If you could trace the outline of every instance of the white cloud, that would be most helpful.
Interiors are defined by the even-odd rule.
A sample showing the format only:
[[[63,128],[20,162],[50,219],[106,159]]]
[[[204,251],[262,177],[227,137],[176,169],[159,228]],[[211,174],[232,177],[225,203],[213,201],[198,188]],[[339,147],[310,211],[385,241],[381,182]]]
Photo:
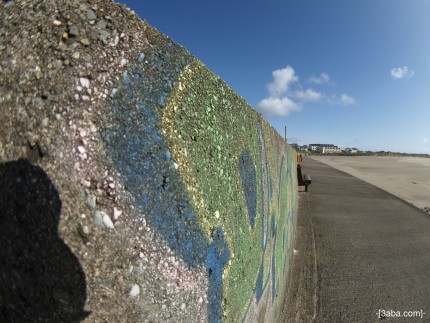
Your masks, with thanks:
[[[392,78],[395,80],[401,79],[407,77],[411,77],[414,75],[414,71],[409,69],[409,67],[407,66],[402,66],[404,67],[399,67],[391,69],[390,73]]]
[[[351,96],[347,94],[343,94],[339,96],[337,95],[333,95],[329,98],[327,100],[328,103],[334,106],[347,106],[356,104],[356,99]]]
[[[340,98],[340,101],[341,105],[346,106],[351,105],[356,103],[354,102],[356,102],[354,98],[346,94],[342,94]]]
[[[275,97],[279,98],[288,91],[290,85],[298,80],[298,78],[295,74],[294,70],[290,65],[285,68],[276,70],[272,72],[273,78],[273,82],[267,85],[268,91],[271,97]]]
[[[324,72],[325,73],[321,73],[319,77],[315,76],[311,76],[307,81],[310,83],[321,84],[325,84],[329,82],[330,81],[330,77],[329,74]]]
[[[323,93],[314,90],[310,88],[303,89],[299,81],[299,78],[292,67],[288,65],[284,68],[272,71],[273,81],[267,85],[268,96],[257,104],[257,110],[263,114],[269,116],[286,116],[291,113],[297,111],[301,111],[303,104],[307,102],[316,102],[324,100],[325,101],[332,104],[346,106],[354,104],[356,102],[354,98],[346,94],[342,94],[340,97],[336,95],[329,97]],[[327,73],[323,73],[318,77],[311,78],[312,82],[320,84],[326,83],[330,81],[330,77]]]
[[[427,143],[428,141],[428,139],[427,138],[423,138],[423,143]]]
[[[300,106],[290,99],[285,96],[281,98],[271,97],[264,99],[258,103],[258,107],[261,112],[266,115],[270,116],[277,115],[281,116],[285,116],[292,112],[301,110]]]
[[[294,97],[302,101],[311,101],[315,102],[320,100],[322,98],[322,94],[319,92],[315,91],[311,89],[305,89],[307,90],[302,90],[294,92],[292,95]]]
[[[300,106],[286,95],[292,83],[298,82],[298,78],[295,73],[294,69],[290,66],[288,66],[282,69],[272,71],[273,81],[267,85],[269,96],[258,103],[257,107],[260,112],[266,115],[271,116],[276,115],[285,116],[292,112],[301,110]]]

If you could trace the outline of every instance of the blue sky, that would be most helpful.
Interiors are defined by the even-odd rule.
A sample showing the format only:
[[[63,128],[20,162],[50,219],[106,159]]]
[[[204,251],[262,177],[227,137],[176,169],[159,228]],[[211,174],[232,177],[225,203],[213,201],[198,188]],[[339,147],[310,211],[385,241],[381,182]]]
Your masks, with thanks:
[[[186,48],[243,97],[283,136],[286,125],[289,141],[301,144],[328,143],[343,147],[356,147],[363,150],[385,150],[416,153],[430,153],[430,1],[424,0],[257,0],[211,1],[191,0],[122,1],[150,24]]]

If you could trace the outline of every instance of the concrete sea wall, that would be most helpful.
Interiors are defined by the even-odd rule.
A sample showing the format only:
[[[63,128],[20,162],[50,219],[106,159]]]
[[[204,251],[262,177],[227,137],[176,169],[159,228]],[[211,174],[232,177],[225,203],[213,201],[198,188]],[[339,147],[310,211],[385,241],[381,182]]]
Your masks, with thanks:
[[[1,62],[1,88],[0,175],[1,245],[6,246],[0,254],[6,274],[1,278],[2,320],[36,317],[47,319],[124,322],[151,321],[267,322],[276,320],[283,304],[289,266],[292,259],[297,211],[296,153],[263,118],[226,84],[186,50],[141,20],[131,11],[110,1],[79,2],[45,1],[15,1],[1,4],[1,20],[9,22],[2,27]],[[56,260],[56,266],[45,260],[46,255]],[[25,264],[29,256],[34,263]]]

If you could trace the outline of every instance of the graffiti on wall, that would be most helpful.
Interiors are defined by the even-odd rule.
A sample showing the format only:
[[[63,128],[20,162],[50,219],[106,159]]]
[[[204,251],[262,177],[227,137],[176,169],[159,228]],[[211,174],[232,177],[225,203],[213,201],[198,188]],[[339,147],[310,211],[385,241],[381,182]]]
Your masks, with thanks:
[[[122,81],[112,92],[110,113],[103,133],[106,151],[127,188],[133,195],[142,217],[163,239],[189,269],[205,270],[207,277],[208,322],[245,321],[260,310],[260,303],[270,301],[264,307],[266,312],[279,311],[283,299],[286,277],[291,259],[297,209],[294,150],[288,147],[281,138],[249,105],[221,80],[184,49],[165,39],[149,52],[142,53],[124,73]]]

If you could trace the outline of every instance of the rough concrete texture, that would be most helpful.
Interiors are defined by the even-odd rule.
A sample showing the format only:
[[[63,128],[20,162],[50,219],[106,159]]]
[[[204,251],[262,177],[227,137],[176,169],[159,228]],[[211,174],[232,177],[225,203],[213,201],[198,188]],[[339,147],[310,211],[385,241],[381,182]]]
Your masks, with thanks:
[[[0,192],[1,230],[0,321],[97,322],[187,322],[276,321],[283,306],[288,269],[291,262],[297,212],[297,187],[294,150],[237,94],[187,51],[137,17],[132,11],[111,1],[22,1],[5,1],[0,4]]]
[[[299,200],[295,246],[295,254],[293,263],[291,267],[287,283],[287,293],[286,298],[279,322],[315,322],[317,319],[316,315],[317,305],[317,295],[318,291],[317,286],[318,281],[317,272],[316,252],[314,233],[310,209],[313,189],[308,192],[299,191]],[[307,157],[304,157],[304,161],[302,165],[307,171]]]

